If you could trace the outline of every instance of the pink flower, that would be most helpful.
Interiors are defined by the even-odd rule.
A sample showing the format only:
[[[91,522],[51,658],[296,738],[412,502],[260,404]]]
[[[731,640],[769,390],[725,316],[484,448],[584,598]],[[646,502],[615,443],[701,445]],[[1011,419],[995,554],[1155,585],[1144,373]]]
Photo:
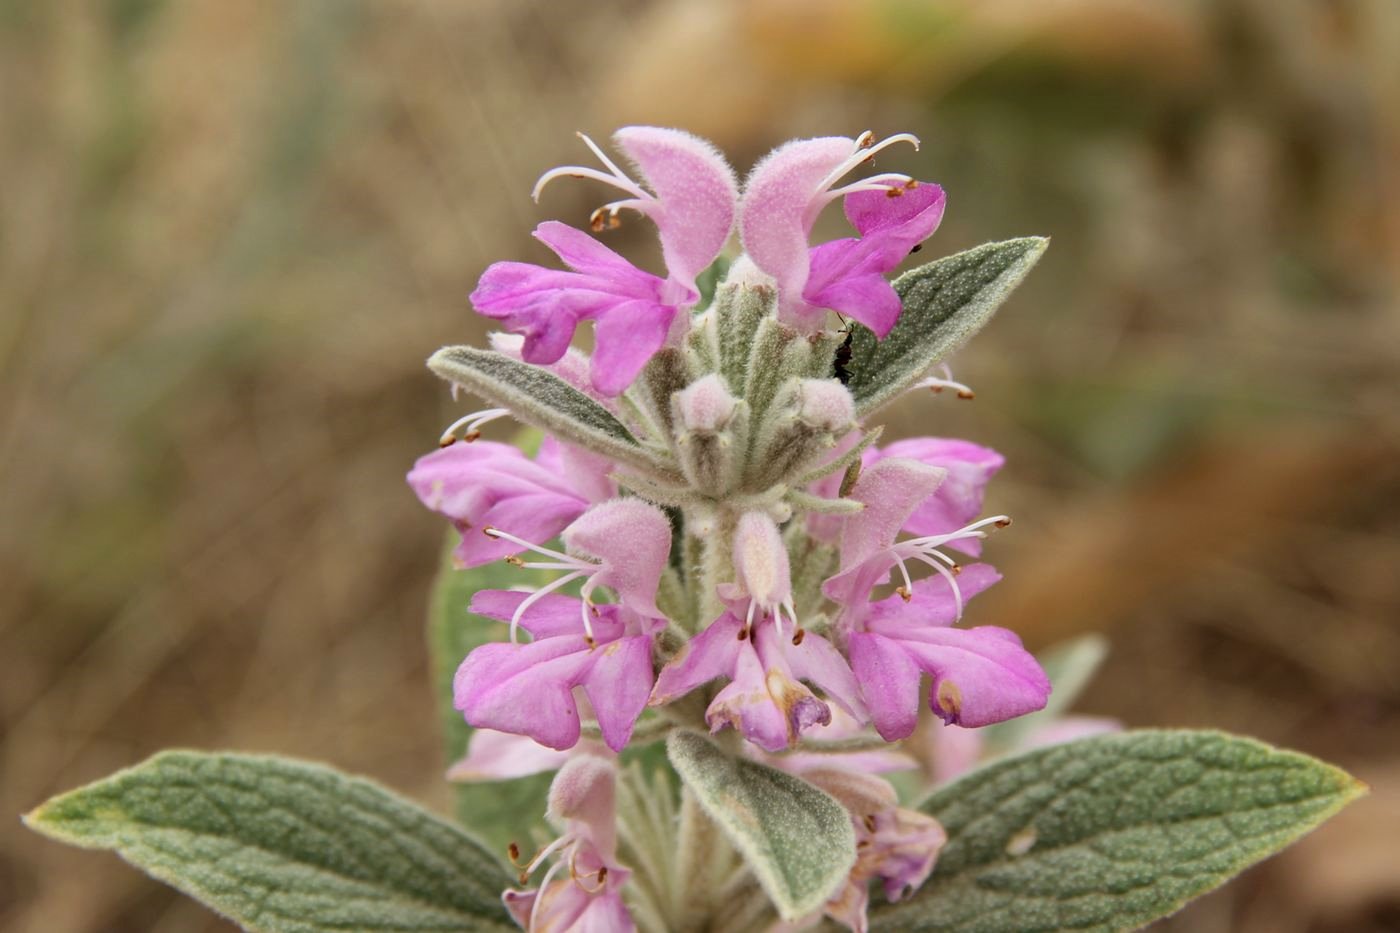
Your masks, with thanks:
[[[837,626],[877,732],[889,742],[909,736],[917,723],[920,681],[925,673],[934,679],[929,706],[947,722],[971,726],[986,725],[1042,708],[1049,694],[1050,684],[1039,665],[1011,631],[994,627],[960,629],[952,627],[961,617],[964,600],[1000,579],[986,564],[961,568],[939,548],[970,536],[984,536],[983,527],[1010,521],[999,515],[947,533],[901,541],[895,539],[914,511],[940,488],[949,471],[910,459],[891,457],[878,460],[862,472],[850,495],[866,507],[843,522],[840,571],[824,583],[823,592],[843,607]],[[870,592],[885,582],[896,567],[904,581],[893,596],[871,603]],[[911,560],[931,566],[940,577],[914,584],[905,564]]]
[[[966,566],[958,579],[962,592],[957,598],[946,580],[923,581],[908,600],[896,595],[877,602],[849,606],[841,620],[851,664],[877,732],[889,742],[910,736],[917,723],[921,679],[926,674],[933,678],[928,700],[931,710],[947,723],[977,728],[1044,708],[1051,689],[1048,677],[1012,631],[992,626],[964,629],[953,627],[962,599],[973,596],[1000,579],[994,569],[984,563]]]
[[[825,638],[798,630],[801,636],[784,637],[774,617],[760,619],[750,630],[731,608],[692,640],[660,671],[650,704],[665,705],[718,677],[730,680],[707,708],[706,719],[712,733],[728,726],[738,728],[748,740],[769,752],[778,752],[793,745],[805,728],[830,722],[831,709],[800,681],[812,682],[856,717],[865,718],[854,676],[845,660]]]
[[[827,308],[859,320],[882,338],[891,330],[901,311],[900,299],[884,277],[938,227],[946,199],[938,185],[917,183],[907,175],[882,173],[839,188],[832,188],[841,178],[883,149],[900,141],[918,144],[917,138],[904,133],[876,142],[868,131],[857,138],[831,137],[792,141],[773,151],[756,166],[746,181],[738,225],[748,257],[778,284],[781,318],[805,331],[820,329]],[[809,239],[817,216],[829,202],[844,195],[846,216],[861,236],[833,241],[809,249]]]
[[[654,603],[661,577],[668,561],[671,542],[671,527],[666,515],[653,505],[636,498],[618,498],[594,506],[564,529],[561,535],[567,554],[547,548],[495,525],[482,529],[488,537],[498,538],[545,557],[547,561],[516,562],[525,569],[560,570],[568,572],[527,597],[519,605],[510,620],[512,641],[524,612],[545,595],[577,579],[583,579],[580,604],[582,626],[586,639],[594,638],[589,615],[594,606],[590,594],[601,585],[615,591],[622,606],[634,614],[649,618],[665,618]]]
[[[688,643],[661,671],[650,703],[661,706],[720,676],[731,680],[709,705],[705,716],[713,733],[728,725],[738,728],[746,738],[770,752],[790,747],[805,728],[831,723],[831,709],[800,681],[806,680],[820,687],[852,716],[865,717],[855,681],[844,659],[825,638],[805,632],[798,624],[792,602],[789,558],[774,521],[761,511],[746,512],[737,523],[733,544],[736,583],[719,585],[719,594],[728,608],[719,618]],[[787,613],[792,629],[784,633],[782,613]]]
[[[556,859],[536,890],[503,892],[503,902],[524,930],[554,933],[629,933],[636,928],[621,895],[621,889],[631,873],[616,861],[615,798],[616,768],[611,760],[590,754],[571,758],[560,770],[550,787],[548,817],[563,828],[563,834],[521,867],[521,882],[553,855]],[[562,869],[567,871],[567,877],[555,878]]]
[[[546,747],[525,736],[488,729],[475,729],[471,735],[465,755],[449,767],[446,776],[449,781],[462,782],[507,780],[559,769],[569,758],[569,752]]]
[[[494,590],[477,592],[469,610],[488,618],[519,623],[534,639],[526,644],[511,642],[485,644],[472,651],[460,666],[454,680],[455,705],[471,726],[523,735],[551,749],[569,749],[579,741],[582,726],[573,690],[581,686],[597,717],[605,743],[616,752],[626,746],[637,719],[645,707],[653,685],[652,636],[661,620],[641,617],[618,605],[602,605],[587,609],[575,598],[556,596],[533,598],[527,593]],[[581,611],[591,615],[592,644],[580,624]]]
[[[482,534],[486,527],[503,526],[533,540],[548,541],[585,512],[591,502],[614,494],[614,486],[604,473],[605,466],[591,456],[545,439],[534,462],[512,446],[486,441],[458,443],[420,457],[406,479],[425,506],[448,517],[463,537],[454,554],[461,567],[475,567],[519,552],[522,548],[511,541]],[[574,469],[561,469],[567,461]]]
[[[825,905],[823,913],[859,933],[868,929],[869,882],[875,878],[882,882],[886,899],[894,903],[919,887],[929,878],[947,836],[941,825],[929,815],[899,807],[896,791],[888,781],[854,766],[848,755],[833,755],[783,756],[769,760],[777,767],[791,771],[830,794],[849,811],[855,831],[857,858],[845,883],[835,891]]]
[[[919,437],[897,441],[887,446],[867,450],[862,458],[864,468],[885,458],[902,457],[947,471],[945,477],[936,490],[919,504],[901,526],[907,534],[923,537],[949,534],[970,523],[981,513],[986,487],[991,478],[1005,463],[1004,457],[996,451],[965,440],[947,438]],[[981,556],[981,539],[973,536],[950,540],[948,546],[974,557]]]
[[[887,457],[863,469],[849,496],[864,505],[862,511],[845,519],[840,528],[840,571],[823,584],[823,593],[843,606],[863,603],[872,588],[886,581],[892,568],[898,570],[904,582],[898,593],[907,600],[915,589],[907,567],[909,561],[926,564],[947,581],[957,605],[956,617],[961,617],[961,596],[956,577],[958,564],[940,549],[952,545],[967,551],[967,539],[985,538],[987,526],[1001,527],[1011,523],[1006,516],[992,516],[951,531],[899,541],[895,540],[917,509],[935,495],[947,478],[948,469],[901,457]]]
[[[657,226],[668,272],[665,278],[644,271],[582,232],[558,222],[540,223],[534,234],[573,271],[560,271],[518,262],[498,262],[487,269],[470,299],[480,314],[503,321],[506,329],[523,337],[522,357],[535,364],[551,364],[563,357],[580,320],[595,321],[596,345],[590,376],[593,387],[606,396],[620,395],[656,351],[685,332],[688,322],[683,312],[699,301],[694,279],[716,258],[732,231],[738,187],[731,168],[710,144],[683,131],[650,127],[624,127],[613,136],[617,147],[626,153],[651,189],[647,190],[626,175],[586,136],[582,138],[609,171],[569,165],[548,171],[536,182],[535,197],[554,178],[566,175],[598,180],[621,190],[629,197],[605,205],[593,214],[594,229],[616,224],[618,211],[626,207],[648,216]]]

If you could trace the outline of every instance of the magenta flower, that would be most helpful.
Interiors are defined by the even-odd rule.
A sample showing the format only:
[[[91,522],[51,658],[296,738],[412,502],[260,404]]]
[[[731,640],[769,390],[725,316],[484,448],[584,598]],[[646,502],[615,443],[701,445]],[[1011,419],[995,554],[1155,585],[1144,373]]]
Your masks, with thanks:
[[[776,752],[792,746],[805,728],[830,722],[831,709],[800,681],[807,681],[821,688],[828,697],[862,720],[866,718],[856,682],[846,661],[825,638],[798,630],[799,635],[784,637],[774,616],[758,620],[750,630],[733,606],[685,646],[660,672],[650,702],[662,706],[719,677],[730,680],[706,710],[706,721],[713,733],[730,726],[739,729],[745,738],[767,751]]]
[[[732,170],[711,144],[682,131],[650,127],[625,127],[613,135],[616,146],[630,158],[651,191],[625,175],[587,136],[581,137],[609,171],[579,166],[559,167],[544,174],[535,185],[534,197],[553,179],[565,175],[603,181],[629,196],[601,207],[592,217],[594,229],[616,224],[618,212],[626,207],[648,216],[657,226],[668,274],[663,278],[642,270],[585,233],[558,222],[540,223],[534,234],[573,271],[560,271],[518,262],[498,262],[487,269],[470,299],[481,314],[502,321],[506,329],[523,337],[522,356],[529,363],[552,364],[564,355],[580,321],[595,322],[596,346],[591,365],[591,384],[602,395],[617,396],[630,384],[653,354],[669,341],[678,340],[689,324],[683,312],[699,301],[694,279],[717,257],[732,231],[738,187]]]
[[[569,759],[570,752],[546,747],[523,735],[478,728],[472,731],[465,754],[448,768],[446,776],[449,781],[462,782],[507,780],[557,770]]]
[[[856,836],[857,858],[845,883],[833,894],[824,907],[824,913],[858,933],[867,931],[868,885],[873,878],[881,881],[887,902],[896,902],[925,883],[948,836],[936,819],[917,811],[901,808],[894,787],[883,778],[848,767],[831,766],[796,769],[796,773],[831,794],[850,812]]]
[[[563,834],[521,867],[521,883],[552,855],[557,858],[534,891],[506,890],[502,899],[511,914],[524,930],[554,933],[629,933],[636,928],[620,892],[631,873],[618,863],[616,851],[615,808],[616,767],[611,760],[589,754],[571,758],[560,770],[550,787],[548,817],[563,828]],[[567,877],[555,878],[562,869],[567,871]]]
[[[580,741],[581,721],[573,690],[581,686],[597,718],[605,743],[616,752],[626,746],[636,721],[646,705],[653,684],[652,635],[664,621],[640,616],[619,605],[600,605],[587,609],[577,599],[554,595],[536,598],[526,593],[494,590],[477,592],[469,610],[491,619],[516,622],[532,635],[531,643],[496,642],[475,648],[461,664],[454,679],[454,702],[470,726],[523,735],[551,749],[568,749]],[[592,644],[580,625],[580,609],[591,616]]]
[[[986,487],[991,478],[1004,464],[1004,457],[994,450],[961,439],[922,437],[897,441],[885,447],[868,449],[861,459],[865,468],[882,459],[900,457],[917,461],[946,471],[945,477],[936,490],[917,506],[902,526],[903,532],[920,537],[946,535],[966,526],[981,513]],[[981,539],[974,535],[950,540],[948,546],[974,557],[981,556]]]
[[[952,531],[897,541],[896,537],[917,509],[937,492],[948,476],[948,469],[905,458],[891,457],[879,460],[861,472],[850,497],[864,504],[863,510],[842,522],[840,538],[840,571],[824,583],[823,592],[832,600],[847,606],[863,602],[873,588],[888,580],[890,570],[898,569],[904,583],[897,592],[907,601],[915,589],[907,567],[909,560],[929,566],[949,584],[957,606],[956,618],[961,618],[962,602],[956,575],[959,569],[957,562],[942,551],[943,546],[957,546],[967,551],[966,539],[985,537],[987,527],[1005,527],[1011,520],[1003,515],[985,518]]]
[[[567,554],[542,546],[494,525],[483,530],[485,534],[551,559],[546,561],[517,562],[522,568],[568,571],[521,602],[510,620],[512,641],[523,615],[535,601],[573,581],[582,579],[580,615],[585,638],[594,638],[590,616],[594,605],[590,594],[601,585],[615,591],[622,606],[634,614],[648,618],[665,618],[654,603],[661,577],[668,562],[672,528],[663,511],[637,498],[618,498],[594,506],[564,529],[562,535]]]
[[[992,626],[964,629],[953,627],[962,602],[996,582],[1000,576],[987,564],[966,566],[958,579],[963,593],[957,597],[945,579],[925,580],[908,600],[898,594],[873,603],[848,607],[842,618],[850,661],[877,732],[888,741],[906,738],[916,727],[921,679],[926,673],[933,679],[928,701],[932,711],[947,723],[971,727],[993,724],[1043,708],[1052,689],[1048,677],[1012,631]]]
[[[884,277],[938,227],[946,200],[940,186],[917,183],[908,175],[884,173],[833,189],[844,176],[883,149],[897,142],[919,143],[911,134],[899,134],[876,143],[868,132],[855,139],[832,137],[792,141],[773,151],[756,166],[746,181],[739,222],[744,248],[751,260],[778,284],[781,318],[805,331],[820,329],[826,308],[859,320],[882,338],[891,330],[901,311],[901,301]],[[817,216],[828,203],[844,195],[846,216],[861,236],[837,240],[809,249],[809,239]]]
[[[485,441],[454,444],[420,457],[406,479],[425,506],[448,517],[463,537],[454,555],[460,567],[474,567],[518,553],[524,548],[508,540],[483,534],[484,528],[500,526],[513,529],[521,536],[540,541],[550,540],[585,511],[591,502],[613,495],[615,488],[595,455],[577,452],[546,438],[534,462],[513,446]]]
[[[715,698],[706,711],[706,721],[714,733],[727,726],[738,728],[750,741],[771,752],[790,747],[805,728],[831,723],[831,709],[800,682],[805,680],[818,686],[851,715],[862,720],[866,717],[851,670],[828,640],[804,631],[798,624],[792,601],[789,559],[774,520],[762,512],[750,511],[739,518],[733,542],[736,582],[718,587],[727,610],[669,661],[659,675],[650,703],[662,706],[719,676],[731,681]],[[784,633],[782,612],[787,613],[792,629]]]

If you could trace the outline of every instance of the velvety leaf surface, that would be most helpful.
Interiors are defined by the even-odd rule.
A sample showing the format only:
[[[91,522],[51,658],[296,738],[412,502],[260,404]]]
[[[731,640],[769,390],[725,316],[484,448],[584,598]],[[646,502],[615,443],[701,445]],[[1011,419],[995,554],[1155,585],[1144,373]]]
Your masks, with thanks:
[[[828,794],[794,776],[750,760],[731,757],[702,735],[691,732],[673,732],[666,745],[672,763],[711,819],[717,823],[745,858],[782,917],[793,920],[820,907],[851,868],[855,858],[854,834],[848,812]]]
[[[884,340],[877,340],[873,332],[854,322],[847,384],[856,401],[858,414],[864,416],[886,404],[920,380],[930,368],[953,353],[982,328],[1037,261],[1048,245],[1047,238],[1027,237],[979,246],[932,262],[904,273],[892,283],[904,306],[898,322]]]
[[[872,931],[977,931],[1128,930],[1165,916],[1308,832],[1366,790],[1343,771],[1306,756],[1216,732],[1142,731],[1096,737],[1035,751],[974,772],[936,793],[921,808],[941,820],[950,837],[931,879],[909,900],[872,911]]]
[[[543,368],[518,361],[491,351],[462,346],[441,348],[428,361],[429,368],[442,378],[458,384],[494,404],[509,408],[520,419],[559,438],[653,472],[658,465],[655,459],[641,447],[625,426],[600,404]]]
[[[512,880],[474,838],[368,780],[349,777],[324,766],[275,757],[176,751],[159,754],[142,764],[53,799],[24,818],[38,832],[81,847],[114,850],[132,864],[187,893],[250,930],[277,933],[317,933],[334,930],[396,931],[503,930],[514,928],[498,898]]]

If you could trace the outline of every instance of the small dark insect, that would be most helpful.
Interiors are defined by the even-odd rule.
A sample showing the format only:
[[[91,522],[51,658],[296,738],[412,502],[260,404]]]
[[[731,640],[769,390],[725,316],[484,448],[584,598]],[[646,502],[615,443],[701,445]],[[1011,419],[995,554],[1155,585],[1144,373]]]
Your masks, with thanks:
[[[843,386],[848,385],[851,375],[848,368],[852,358],[854,330],[847,328],[845,338],[841,345],[837,348],[834,359],[834,368],[835,376]]]
[[[843,386],[848,385],[851,374],[849,370],[849,365],[852,359],[854,331],[853,325],[842,316],[838,314],[842,322],[845,336],[841,345],[837,348],[834,358],[834,375]]]

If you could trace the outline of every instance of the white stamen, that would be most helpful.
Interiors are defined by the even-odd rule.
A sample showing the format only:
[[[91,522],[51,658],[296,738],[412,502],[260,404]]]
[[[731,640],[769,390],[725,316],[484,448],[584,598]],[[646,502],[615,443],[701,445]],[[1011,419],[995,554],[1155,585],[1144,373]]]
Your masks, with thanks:
[[[879,152],[897,143],[908,142],[918,151],[920,144],[919,138],[907,133],[897,134],[873,144],[869,144],[874,134],[866,130],[856,140],[851,154],[830,172],[817,187],[820,192],[828,189],[857,166],[871,159]]]
[[[537,589],[519,604],[510,621],[510,639],[512,643],[518,642],[518,629],[520,621],[527,610],[535,603],[550,593],[560,588],[573,580],[585,575],[586,571],[573,571]]]
[[[547,858],[552,854],[575,840],[573,834],[565,833],[536,854],[520,871],[527,873],[531,873]]]
[[[545,172],[536,182],[531,194],[532,199],[538,201],[541,192],[548,183],[557,178],[565,176],[595,180],[619,189],[644,202],[654,201],[654,197],[624,173],[586,134],[578,133],[579,136],[609,171],[605,173],[596,169],[583,166],[560,166]]]
[[[441,446],[448,446],[457,440],[456,436],[458,431],[465,428],[463,440],[470,442],[479,437],[481,427],[490,422],[511,414],[510,410],[503,408],[491,408],[470,413],[454,421],[442,434],[439,442]],[[457,387],[457,383],[453,383],[454,391]]]
[[[603,568],[600,564],[538,545],[494,527],[485,527],[482,532],[493,538],[505,540],[527,550],[555,560],[524,562],[508,558],[524,569],[564,570],[568,573],[536,590],[519,605],[512,615],[510,626],[510,640],[515,643],[518,639],[518,629],[520,621],[527,609],[540,599],[570,582],[581,577],[585,579],[581,592],[583,625],[589,645],[596,644],[588,612],[594,607],[589,595],[597,584],[594,575]]]
[[[565,862],[562,859],[554,863],[542,878],[540,883],[536,890],[536,896],[531,905],[530,915],[527,920],[526,933],[532,933],[536,929],[535,920],[535,915],[543,898],[546,887]]]
[[[907,601],[913,594],[913,585],[905,563],[906,559],[917,560],[932,568],[947,581],[954,597],[956,609],[956,621],[960,621],[963,613],[964,601],[956,579],[956,574],[960,568],[956,561],[938,549],[942,545],[969,538],[986,538],[989,532],[982,530],[989,526],[1004,527],[1012,522],[1008,516],[999,515],[979,520],[950,533],[920,537],[899,542],[893,545],[890,551],[905,583],[900,592]]]
[[[931,389],[936,394],[946,389],[954,389],[958,397],[962,399],[971,399],[975,397],[974,391],[967,385],[954,380],[950,368],[945,364],[940,364],[942,377],[929,376],[914,385],[911,391],[923,388]]]

